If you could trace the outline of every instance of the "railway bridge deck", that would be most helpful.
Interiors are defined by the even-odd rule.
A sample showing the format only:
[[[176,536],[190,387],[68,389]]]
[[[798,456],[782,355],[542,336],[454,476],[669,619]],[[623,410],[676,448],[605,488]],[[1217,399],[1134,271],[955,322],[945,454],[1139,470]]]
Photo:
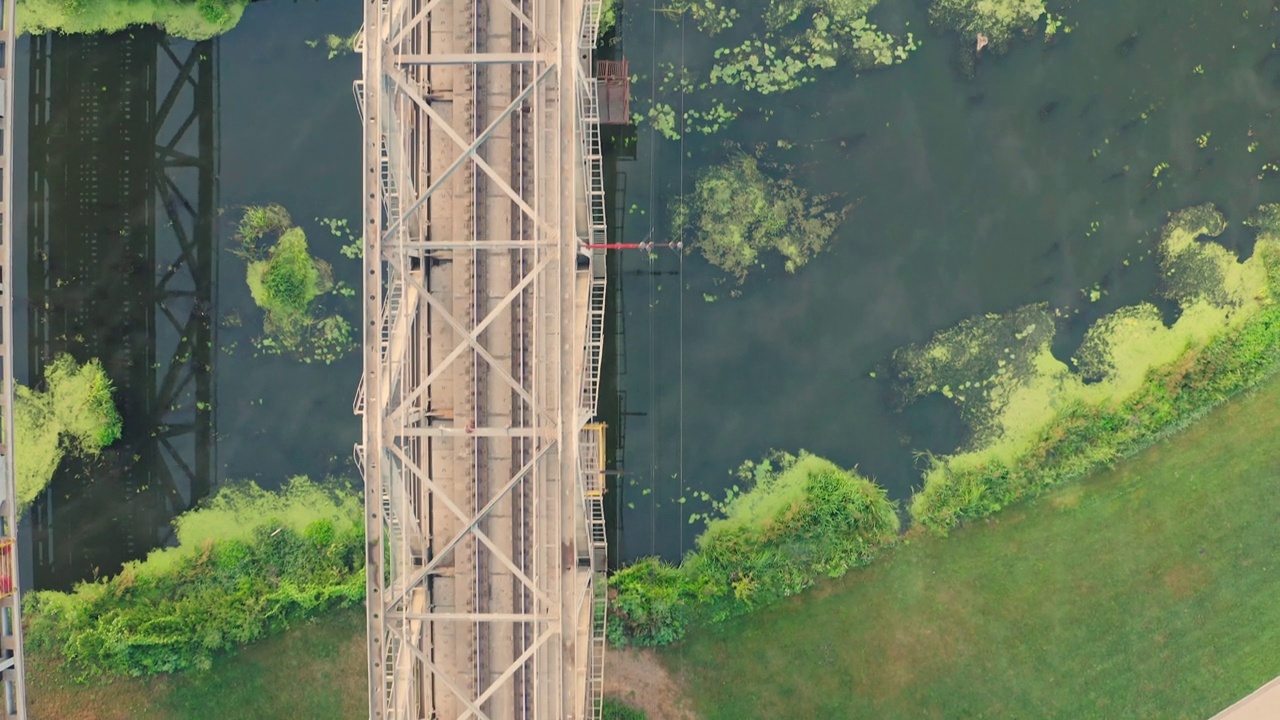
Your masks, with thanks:
[[[364,370],[354,409],[364,417],[364,437],[355,452],[366,477],[370,718],[595,718],[600,712],[604,642],[604,544],[599,426],[588,424],[595,412],[605,297],[603,256],[583,249],[604,237],[604,218],[597,103],[591,65],[600,5],[592,0],[368,0],[361,43],[365,74],[355,89],[364,131]]]

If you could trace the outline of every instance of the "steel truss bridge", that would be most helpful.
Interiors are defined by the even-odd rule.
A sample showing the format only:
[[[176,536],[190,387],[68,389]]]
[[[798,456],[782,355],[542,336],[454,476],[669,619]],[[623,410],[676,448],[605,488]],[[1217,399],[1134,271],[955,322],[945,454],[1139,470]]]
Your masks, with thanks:
[[[605,617],[602,426],[595,423],[606,292],[604,252],[585,248],[605,243],[605,219],[596,82],[592,70],[601,0],[367,0],[360,43],[365,72],[354,88],[364,131],[364,368],[353,409],[364,418],[363,438],[354,451],[365,478],[367,543],[369,716],[371,720],[593,718],[601,715]],[[3,0],[0,18],[0,637],[0,717],[27,717],[14,537],[18,528],[12,441],[14,387],[12,195],[15,0]],[[169,152],[161,161],[165,173],[186,156]],[[170,52],[188,83],[193,65]],[[165,210],[188,206],[165,195]],[[209,63],[193,52],[202,78]]]
[[[604,242],[605,226],[597,95],[592,63],[598,33],[599,0],[367,0],[358,50],[363,53],[363,79],[355,84],[364,138],[364,369],[353,409],[363,416],[363,439],[354,451],[366,481],[370,720],[578,718],[600,716],[606,595],[600,427],[594,424],[603,334],[605,279],[603,254],[584,248]]]

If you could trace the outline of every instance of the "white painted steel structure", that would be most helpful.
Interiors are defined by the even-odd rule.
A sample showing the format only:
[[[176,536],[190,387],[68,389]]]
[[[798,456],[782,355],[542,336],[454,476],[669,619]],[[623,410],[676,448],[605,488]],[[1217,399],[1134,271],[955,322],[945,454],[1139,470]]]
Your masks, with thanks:
[[[363,79],[355,87],[364,133],[364,370],[353,409],[364,417],[364,434],[355,454],[366,479],[370,720],[446,718],[598,718],[604,649],[605,563],[598,436],[584,429],[596,408],[605,298],[603,255],[580,250],[605,234],[593,62],[600,0],[364,0],[365,24],[357,46],[364,59]]]
[[[0,364],[0,456],[0,539],[10,540],[17,535],[18,522],[12,437],[14,392],[13,279],[13,140],[15,47],[16,43],[15,0],[4,0],[0,20],[0,52],[3,56],[3,65],[0,69],[0,136],[0,161],[3,165],[0,184],[0,344],[3,354]],[[2,688],[0,716],[26,719],[25,674],[21,623],[16,546],[8,547],[5,572],[11,584],[0,591],[6,595],[0,601],[0,684]]]

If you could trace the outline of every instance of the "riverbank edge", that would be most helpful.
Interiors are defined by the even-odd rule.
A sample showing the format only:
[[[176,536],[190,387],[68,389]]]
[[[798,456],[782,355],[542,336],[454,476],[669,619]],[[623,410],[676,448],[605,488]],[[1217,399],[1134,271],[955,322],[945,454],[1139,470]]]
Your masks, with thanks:
[[[1280,369],[1280,234],[1275,228],[1263,228],[1254,250],[1262,263],[1266,278],[1266,293],[1253,313],[1200,343],[1191,343],[1174,361],[1149,369],[1138,389],[1126,397],[1093,403],[1075,402],[1060,411],[1036,433],[1037,441],[1011,464],[995,462],[950,471],[937,459],[926,472],[927,483],[909,499],[912,525],[906,534],[929,533],[940,535],[1096,471],[1135,454],[1188,427],[1215,408],[1257,385]],[[735,611],[703,617],[687,607],[701,602],[698,584],[685,577],[698,575],[687,559],[697,556],[693,551],[677,565],[655,558],[644,558],[610,576],[610,642],[615,646],[661,646],[682,638],[688,627],[718,622],[767,605],[741,606]],[[637,597],[649,604],[641,609],[673,618],[681,625],[659,635],[629,636],[622,629],[636,624]],[[816,576],[783,597],[800,593],[820,578]],[[774,518],[765,518],[765,524],[781,520],[790,507]],[[886,551],[895,543],[884,542],[877,550]],[[849,567],[872,562],[870,555]],[[844,571],[826,576],[841,577]]]

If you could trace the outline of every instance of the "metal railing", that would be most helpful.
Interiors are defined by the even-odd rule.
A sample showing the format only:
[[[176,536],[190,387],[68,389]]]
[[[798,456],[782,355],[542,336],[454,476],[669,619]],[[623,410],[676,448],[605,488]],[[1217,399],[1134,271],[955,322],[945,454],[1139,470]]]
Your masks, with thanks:
[[[598,41],[599,23],[603,8],[603,0],[585,0],[583,10],[582,19],[578,41],[580,50],[594,50]]]
[[[586,518],[592,565],[591,635],[588,653],[588,677],[587,709],[589,718],[598,719],[602,714],[604,678],[604,658],[606,650],[607,608],[607,539],[603,508],[603,497],[605,489],[604,423],[591,423],[582,428],[579,441],[580,467],[582,478],[584,513]]]
[[[584,340],[584,357],[580,404],[583,410],[585,418],[592,418],[597,414],[600,380],[600,369],[603,352],[605,329],[605,306],[607,294],[607,281],[602,268],[593,268],[589,291],[586,334]],[[593,262],[603,262],[603,256],[598,261],[593,258]],[[596,270],[600,271],[599,277],[596,276]]]
[[[603,172],[597,85],[595,78],[584,71],[583,77],[579,78],[578,89],[579,123],[583,158],[585,190],[588,207],[588,242],[592,244],[602,244],[606,242],[607,226]]]
[[[14,137],[12,120],[15,116],[15,48],[17,37],[15,0],[3,0],[0,24],[0,170],[0,535],[7,542],[17,534],[18,521],[13,429],[15,389],[13,299],[17,266],[14,262],[15,237],[13,232],[15,213],[13,176],[15,160],[13,149]],[[21,593],[15,573],[5,596],[0,599],[0,694],[3,700],[0,716],[24,720],[27,716],[21,601]]]

